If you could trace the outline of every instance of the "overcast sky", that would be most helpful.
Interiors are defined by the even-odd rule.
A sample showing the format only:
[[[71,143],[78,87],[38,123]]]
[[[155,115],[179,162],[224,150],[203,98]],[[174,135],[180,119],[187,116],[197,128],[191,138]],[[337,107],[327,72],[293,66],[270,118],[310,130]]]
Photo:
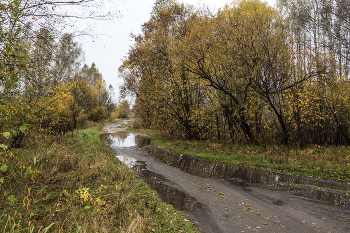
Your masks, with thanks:
[[[141,33],[141,25],[149,20],[151,11],[154,4],[155,0],[125,0],[118,5],[118,7],[121,12],[121,16],[113,22],[97,22],[95,26],[95,33],[99,34],[98,39],[86,38],[81,38],[79,42],[82,44],[85,55],[85,63],[90,65],[94,62],[105,80],[108,87],[111,83],[115,91],[118,102],[119,92],[119,87],[122,83],[122,79],[118,77],[118,69],[121,64],[123,59],[127,54],[130,46],[132,45],[133,41],[130,37],[130,33],[137,34]],[[204,4],[209,6],[213,10],[224,7],[225,3],[230,3],[230,0],[179,0],[177,1],[195,5],[200,4]],[[269,5],[274,6],[276,0],[265,0]]]

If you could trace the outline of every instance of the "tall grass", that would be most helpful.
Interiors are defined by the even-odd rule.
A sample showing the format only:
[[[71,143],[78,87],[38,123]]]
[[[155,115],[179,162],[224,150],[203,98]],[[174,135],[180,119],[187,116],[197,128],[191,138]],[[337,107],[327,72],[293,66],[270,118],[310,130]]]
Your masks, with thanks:
[[[128,169],[115,158],[114,152],[99,140],[99,131],[89,129],[77,132],[72,136],[71,134],[43,139],[24,148],[13,150],[14,158],[8,170],[4,173],[5,177],[4,182],[0,184],[0,208],[2,212],[0,218],[0,232],[153,232],[172,232],[176,231],[195,232],[196,230],[186,219],[185,215],[178,212],[171,206],[161,202],[156,193],[151,190]]]

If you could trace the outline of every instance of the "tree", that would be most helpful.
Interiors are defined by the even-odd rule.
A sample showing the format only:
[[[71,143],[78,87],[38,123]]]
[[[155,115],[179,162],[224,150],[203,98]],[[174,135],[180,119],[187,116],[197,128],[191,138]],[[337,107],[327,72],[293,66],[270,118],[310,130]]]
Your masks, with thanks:
[[[95,64],[96,63],[92,63],[91,67],[85,64],[82,68],[81,70],[81,74],[84,79],[88,81],[90,86],[95,86],[96,84],[97,79],[102,76],[98,69],[97,68]]]
[[[78,43],[73,40],[73,36],[70,34],[64,34],[58,43],[57,47],[57,51],[55,54],[54,62],[55,82],[59,80],[63,81],[67,81],[71,80],[78,71],[81,65],[83,58],[82,53],[83,55],[82,49]]]
[[[164,10],[168,8],[173,4],[176,2],[173,0],[156,0],[152,9],[151,15],[151,19],[155,19],[157,16],[159,12],[159,11]]]
[[[0,96],[1,114],[0,125],[0,133],[7,135],[10,131],[11,137],[2,138],[1,141],[12,140],[9,144],[18,146],[23,137],[24,130],[19,130],[26,128],[34,118],[42,114],[43,109],[40,109],[38,104],[41,95],[45,96],[49,95],[53,86],[58,84],[57,79],[61,78],[53,75],[53,60],[58,53],[55,52],[58,47],[63,52],[65,46],[76,45],[71,39],[72,35],[65,34],[63,29],[76,20],[81,19],[107,19],[111,17],[114,12],[103,12],[102,6],[98,1],[92,0],[75,0],[71,1],[37,0],[5,0],[0,3],[0,86],[1,91]],[[65,59],[61,56],[57,56],[57,63],[61,63]],[[71,52],[71,61],[80,56]],[[62,37],[61,46],[57,46],[56,41]],[[75,35],[82,34],[82,32],[74,31]],[[78,10],[89,8],[89,11]],[[60,74],[59,75],[70,75],[72,74]],[[63,71],[62,66],[59,72]],[[3,148],[8,148],[4,144]]]
[[[303,125],[309,132],[303,132],[300,137],[307,141],[318,141],[323,137],[323,142],[328,141],[337,142],[343,144],[350,144],[350,139],[348,131],[349,124],[347,121],[346,105],[343,99],[341,105],[337,104],[332,106],[329,102],[333,102],[332,98],[328,94],[338,82],[343,83],[344,87],[348,87],[345,80],[349,78],[349,31],[348,24],[350,13],[348,1],[336,0],[329,1],[321,0],[306,1],[300,0],[290,1],[278,0],[278,7],[285,17],[291,22],[289,30],[294,42],[293,46],[296,52],[295,61],[299,70],[304,71],[314,67],[326,67],[325,71],[318,79],[314,79],[312,84],[322,89],[315,91],[316,102],[319,107],[317,112],[318,118],[322,119],[322,123],[314,123],[319,127],[310,127],[302,122],[298,122],[298,125]],[[336,130],[335,138],[331,139],[332,132],[331,128]],[[311,120],[316,118],[316,116],[309,116]],[[323,135],[321,137],[312,137],[319,134]],[[310,135],[306,139],[305,135]]]
[[[117,113],[116,117],[119,118],[123,118],[125,119],[130,117],[130,107],[129,103],[125,100],[121,102],[116,108],[116,113]]]
[[[295,0],[290,2],[281,0],[279,11],[258,0],[240,0],[227,5],[214,15],[205,9],[196,9],[192,6],[174,3],[168,4],[159,1],[150,20],[144,24],[142,34],[133,36],[135,43],[130,49],[128,57],[119,69],[120,75],[124,80],[121,93],[123,97],[130,95],[136,98],[134,109],[138,117],[143,119],[144,126],[159,129],[192,139],[201,139],[216,138],[223,141],[228,137],[230,142],[265,143],[296,143],[303,146],[309,143],[326,144],[350,144],[349,129],[349,111],[348,78],[346,58],[347,54],[346,41],[342,41],[348,33],[345,23],[347,15],[339,10],[344,1],[315,0],[311,1]],[[332,93],[343,93],[341,98]]]

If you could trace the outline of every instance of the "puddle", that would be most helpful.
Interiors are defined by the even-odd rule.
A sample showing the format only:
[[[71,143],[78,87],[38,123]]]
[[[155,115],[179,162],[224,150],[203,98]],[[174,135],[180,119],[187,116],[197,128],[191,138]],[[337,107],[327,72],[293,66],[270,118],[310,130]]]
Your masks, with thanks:
[[[192,211],[197,210],[202,208],[202,204],[192,197],[174,187],[171,187],[171,182],[163,176],[152,171],[148,169],[146,164],[142,161],[138,161],[134,158],[130,156],[124,155],[118,155],[117,158],[122,162],[129,168],[133,170],[137,176],[150,186],[154,191],[155,189],[162,199],[164,201],[174,206],[176,209],[184,211]],[[136,147],[140,148],[144,146],[149,145],[150,139],[136,135],[130,134],[124,131],[123,133],[122,131],[114,134],[104,134],[100,135],[100,139],[105,143],[111,147],[123,147],[125,148]]]
[[[187,173],[206,178],[212,178],[223,179],[236,186],[240,186],[245,190],[249,190],[247,187],[254,185],[268,185],[277,186],[295,192],[294,194],[329,202],[339,207],[350,209],[350,197],[341,192],[350,191],[350,185],[346,183],[322,180],[313,178],[301,177],[276,173],[268,171],[263,171],[251,168],[242,167],[210,162],[182,154],[178,154],[150,146],[149,147],[150,140],[146,138],[125,132],[118,132],[118,134],[114,134],[109,137],[101,135],[101,139],[104,137],[106,144],[112,147],[116,146],[125,147],[136,147],[141,148],[151,156],[158,160],[178,168]],[[144,172],[140,172],[142,168],[138,168],[134,171],[139,171],[140,177],[152,187],[157,187],[161,182],[150,184],[161,178],[142,178],[152,171]],[[175,191],[169,189],[162,195],[166,195]],[[134,167],[138,167],[137,161],[130,162]],[[184,194],[176,194],[173,198]],[[163,189],[171,188],[167,186]],[[150,177],[156,177],[157,174]],[[189,198],[184,196],[184,199]]]
[[[268,171],[263,171],[251,168],[241,167],[205,161],[198,158],[180,154],[173,153],[162,149],[151,147],[145,147],[143,150],[147,151],[149,155],[163,162],[180,169],[190,174],[207,178],[211,177],[214,178],[223,179],[234,185],[241,186],[245,190],[250,191],[245,187],[255,185],[272,185],[282,187],[288,190],[296,192],[297,195],[305,196],[329,202],[339,207],[350,209],[350,197],[342,193],[342,191],[350,191],[350,185],[345,183],[330,181],[325,181],[311,178],[280,174]]]
[[[147,169],[147,164],[139,164],[135,166],[134,165],[133,169],[138,177],[139,177],[151,187],[152,189],[157,191],[160,196],[161,196],[162,200],[174,206],[176,209],[186,211],[193,211],[202,208],[202,204],[194,198],[179,190],[164,183],[169,183],[169,181],[163,176]]]
[[[138,135],[131,134],[125,131],[119,131],[119,132],[112,134],[101,134],[100,136],[100,140],[110,147],[123,147],[125,148],[136,147],[140,148],[150,144],[150,139],[148,138],[142,137]]]
[[[138,161],[135,159],[131,157],[127,156],[116,156],[117,158],[129,168],[131,169],[136,166],[136,165]]]

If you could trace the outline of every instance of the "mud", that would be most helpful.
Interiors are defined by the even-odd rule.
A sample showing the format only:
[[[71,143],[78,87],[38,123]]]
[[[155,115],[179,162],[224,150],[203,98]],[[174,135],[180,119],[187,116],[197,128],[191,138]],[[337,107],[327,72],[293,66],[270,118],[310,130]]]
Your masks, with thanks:
[[[172,187],[171,186],[171,181],[168,180],[163,176],[152,171],[147,168],[147,164],[143,161],[138,161],[134,158],[130,156],[126,155],[117,155],[116,157],[128,167],[134,171],[136,175],[149,185],[153,189],[161,196],[162,200],[172,205],[179,210],[190,211],[197,210],[202,208],[202,204],[195,199],[184,192]],[[132,147],[141,148],[145,146],[150,144],[150,139],[127,133],[125,131],[121,131],[114,134],[104,134],[100,135],[101,140],[109,146],[114,148],[119,147],[128,148]]]
[[[168,151],[150,146],[147,146],[142,149],[145,151],[151,156],[163,162],[175,167],[179,168],[187,173],[206,178],[210,177],[220,179],[224,179],[232,184],[244,187],[270,185],[278,185],[288,190],[296,192],[297,195],[301,196],[305,196],[329,202],[341,208],[350,209],[350,196],[343,193],[341,191],[350,191],[350,185],[346,183],[323,180],[277,173],[269,171],[264,171],[252,168],[240,167],[218,163],[209,162],[204,160],[186,155],[173,153]]]
[[[157,191],[163,200],[171,204],[176,208],[183,211],[191,217],[193,221],[198,222],[199,228],[207,232],[350,232],[350,224],[349,197],[341,192],[350,190],[350,184],[275,173],[249,168],[209,162],[186,155],[177,154],[151,146],[149,139],[125,132],[116,132],[120,129],[114,125],[110,125],[103,128],[107,134],[101,135],[101,140],[114,149],[118,159],[131,169],[153,189]],[[117,124],[122,125],[123,121]]]

